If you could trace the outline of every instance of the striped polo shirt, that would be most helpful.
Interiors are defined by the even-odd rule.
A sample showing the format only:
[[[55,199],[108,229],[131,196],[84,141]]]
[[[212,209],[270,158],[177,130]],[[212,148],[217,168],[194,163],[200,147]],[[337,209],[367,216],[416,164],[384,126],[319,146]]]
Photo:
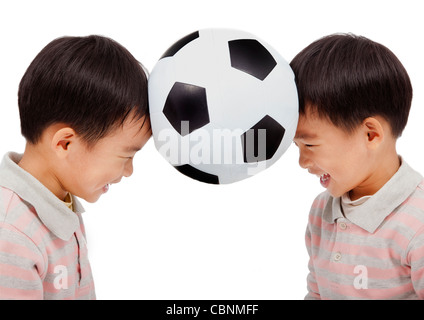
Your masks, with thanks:
[[[334,198],[326,191],[316,198],[311,208],[306,235],[306,244],[310,259],[307,281],[308,293],[304,299],[424,299],[424,184],[423,177],[413,169],[403,160],[398,171],[378,192],[361,204],[343,212],[340,198]]]
[[[0,166],[0,299],[95,299],[94,285],[88,258],[84,227],[81,214],[84,210],[79,201],[72,195],[73,211],[36,179],[17,165],[22,156],[14,153],[9,153],[4,158]]]

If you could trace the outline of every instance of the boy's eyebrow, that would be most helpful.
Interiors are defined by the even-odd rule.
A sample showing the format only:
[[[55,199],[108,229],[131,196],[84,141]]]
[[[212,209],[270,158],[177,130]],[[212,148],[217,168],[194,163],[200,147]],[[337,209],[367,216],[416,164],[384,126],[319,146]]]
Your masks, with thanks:
[[[124,151],[129,153],[136,152],[140,151],[141,149],[140,147],[136,146],[128,146],[124,148]]]
[[[294,139],[302,140],[306,140],[313,139],[317,138],[317,135],[316,134],[304,133],[300,133],[295,135]]]

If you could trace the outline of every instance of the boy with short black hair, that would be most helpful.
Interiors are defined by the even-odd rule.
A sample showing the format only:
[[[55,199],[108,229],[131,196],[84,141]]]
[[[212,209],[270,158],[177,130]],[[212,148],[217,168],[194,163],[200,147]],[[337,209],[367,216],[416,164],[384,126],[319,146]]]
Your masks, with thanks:
[[[83,209],[76,196],[93,203],[109,189],[109,185],[131,175],[133,170],[132,161],[136,152],[141,149],[151,136],[147,97],[147,76],[141,64],[123,47],[111,39],[99,36],[65,37],[52,41],[38,54],[25,73],[19,87],[19,107],[22,133],[27,142],[24,154],[7,153],[0,166],[0,299],[95,299],[95,292],[87,252],[84,227],[81,215]]]
[[[422,176],[411,168],[396,152],[396,141],[406,125],[412,100],[412,88],[408,74],[401,63],[391,51],[382,45],[365,38],[349,34],[336,34],[319,39],[300,52],[291,63],[298,88],[300,107],[299,123],[294,140],[300,151],[299,165],[319,177],[321,184],[327,190],[316,198],[311,209],[306,236],[306,242],[310,258],[309,262],[308,289],[307,299],[424,299],[424,181]]]

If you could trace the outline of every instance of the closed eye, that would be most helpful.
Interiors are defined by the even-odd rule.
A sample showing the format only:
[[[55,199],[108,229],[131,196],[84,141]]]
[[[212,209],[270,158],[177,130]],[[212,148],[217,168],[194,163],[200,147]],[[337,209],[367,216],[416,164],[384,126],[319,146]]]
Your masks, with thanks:
[[[305,146],[303,147],[311,148],[315,147],[318,145],[306,144],[301,143],[299,144]],[[295,141],[293,141],[294,144],[298,147],[299,147],[298,143]]]

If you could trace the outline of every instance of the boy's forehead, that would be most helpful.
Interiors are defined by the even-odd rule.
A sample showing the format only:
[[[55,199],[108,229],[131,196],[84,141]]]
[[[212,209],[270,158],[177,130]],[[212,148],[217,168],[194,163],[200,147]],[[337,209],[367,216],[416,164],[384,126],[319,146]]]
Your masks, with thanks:
[[[311,113],[313,114],[307,112],[306,114],[300,114],[298,124],[295,135],[294,139],[302,140],[323,139],[331,139],[337,136],[341,136],[345,137],[350,134],[343,129],[334,125],[330,120],[330,119],[319,117],[317,113]]]
[[[312,139],[317,137],[317,129],[321,126],[316,122],[320,120],[316,117],[311,117],[305,114],[300,114],[299,117],[298,125],[296,131],[296,133],[294,139]]]

